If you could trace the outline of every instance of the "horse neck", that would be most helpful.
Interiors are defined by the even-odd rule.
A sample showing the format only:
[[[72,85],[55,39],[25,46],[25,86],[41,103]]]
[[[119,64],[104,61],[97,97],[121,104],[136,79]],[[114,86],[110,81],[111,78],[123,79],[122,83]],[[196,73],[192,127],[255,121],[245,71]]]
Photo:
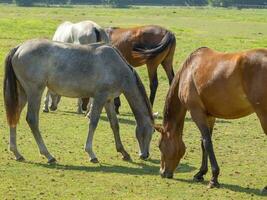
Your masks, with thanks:
[[[166,130],[172,134],[174,133],[178,133],[180,137],[181,136],[182,136],[183,129],[185,116],[186,112],[186,108],[185,107],[180,100],[179,95],[178,97],[179,89],[179,85],[180,73],[182,73],[178,71],[179,75],[175,77],[168,92],[165,103],[163,125]]]
[[[133,98],[133,96],[129,95],[128,98],[125,94],[127,101],[128,99],[129,104],[134,115],[136,120],[137,125],[139,126],[143,126],[148,123],[151,124],[152,127],[153,123],[152,119],[151,119],[146,107],[145,103],[140,99],[140,95],[139,98]]]
[[[144,89],[142,84],[138,76],[135,71],[134,73],[135,75],[137,80],[136,81],[137,84],[135,84],[128,88],[124,93],[125,96],[132,110],[136,120],[138,126],[142,126],[148,124],[151,126],[153,126],[154,122],[153,115],[149,100],[148,99]]]

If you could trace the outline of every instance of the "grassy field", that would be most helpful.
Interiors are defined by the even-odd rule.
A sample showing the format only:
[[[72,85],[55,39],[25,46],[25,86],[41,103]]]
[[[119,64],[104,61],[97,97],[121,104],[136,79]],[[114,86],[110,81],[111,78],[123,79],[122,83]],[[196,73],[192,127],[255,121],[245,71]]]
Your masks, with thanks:
[[[214,199],[218,200],[229,199],[266,199],[260,195],[260,191],[267,183],[267,137],[263,132],[255,115],[237,120],[217,120],[214,133],[214,145],[221,171],[220,179],[221,189],[207,189],[205,184],[191,182],[200,165],[200,134],[189,115],[185,124],[184,135],[187,151],[172,180],[161,179],[158,174],[160,154],[157,146],[158,134],[154,133],[151,145],[151,158],[147,161],[138,160],[138,147],[134,132],[135,126],[134,118],[124,98],[120,118],[121,135],[124,145],[132,157],[133,161],[129,162],[122,161],[120,155],[116,152],[113,136],[105,113],[102,114],[95,136],[94,148],[101,164],[93,164],[89,162],[88,157],[83,148],[87,134],[88,122],[82,115],[75,114],[76,108],[76,100],[64,98],[61,103],[57,112],[40,113],[40,127],[45,141],[50,151],[58,160],[58,165],[46,165],[46,160],[39,155],[36,143],[25,120],[25,111],[23,112],[18,129],[18,145],[27,162],[15,162],[13,156],[8,150],[8,131],[2,97],[0,103],[1,132],[0,139],[0,199]],[[177,45],[175,57],[175,70],[177,70],[182,62],[191,51],[200,46],[206,46],[223,51],[235,51],[260,47],[267,47],[267,10],[246,10],[202,8],[160,7],[136,7],[129,9],[112,9],[97,7],[52,8],[22,8],[0,5],[0,63],[2,64],[7,53],[11,48],[24,41],[31,38],[51,38],[58,24],[66,20],[76,22],[82,20],[93,20],[103,26],[118,26],[125,27],[149,24],[156,24],[161,25],[173,31],[177,38]],[[159,86],[154,109],[161,114],[156,123],[161,123],[164,101],[168,88],[168,80],[161,67],[159,67]],[[148,84],[147,72],[144,66],[137,70],[147,88]],[[0,79],[2,84],[3,72],[3,66],[0,72]],[[205,179],[210,178],[210,170]]]

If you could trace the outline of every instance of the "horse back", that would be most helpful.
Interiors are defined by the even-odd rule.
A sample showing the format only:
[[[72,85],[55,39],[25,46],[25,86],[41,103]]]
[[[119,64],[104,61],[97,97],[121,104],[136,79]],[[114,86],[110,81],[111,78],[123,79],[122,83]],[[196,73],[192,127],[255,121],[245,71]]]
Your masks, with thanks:
[[[57,27],[57,30],[56,30],[52,39],[53,41],[64,42],[71,43],[73,42],[72,33],[72,27],[73,23],[67,21],[65,22],[64,22]]]
[[[98,90],[104,87],[108,90],[118,90],[126,80],[125,77],[132,73],[130,69],[124,61],[119,56],[115,50],[110,46],[97,43],[90,45],[77,45],[65,43],[53,42],[46,40],[30,40],[20,46],[13,58],[14,71],[24,88],[30,88],[32,84],[42,87],[47,86],[53,91],[63,96],[74,97],[87,97],[94,94]]]

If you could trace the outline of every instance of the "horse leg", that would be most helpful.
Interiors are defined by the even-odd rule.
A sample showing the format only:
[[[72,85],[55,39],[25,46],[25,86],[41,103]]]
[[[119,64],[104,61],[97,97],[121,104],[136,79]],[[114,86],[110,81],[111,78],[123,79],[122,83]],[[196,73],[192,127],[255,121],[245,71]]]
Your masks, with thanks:
[[[203,143],[204,150],[206,151],[210,161],[212,172],[212,177],[209,183],[208,187],[211,188],[215,187],[219,187],[220,185],[218,181],[218,178],[220,170],[217,162],[213,147],[211,136],[211,131],[209,125],[208,117],[205,113],[204,111],[196,110],[190,112],[193,120],[196,124],[199,129],[200,130]],[[205,170],[205,165],[204,168]]]
[[[260,121],[261,125],[261,126],[263,130],[267,137],[267,113],[266,106],[263,104],[266,102],[259,102],[258,104],[254,104],[255,111]],[[261,194],[263,195],[267,195],[267,186],[266,186],[261,190]],[[263,100],[265,99],[264,97]]]
[[[52,111],[58,110],[57,109],[58,103],[60,102],[61,96],[55,93],[50,91],[51,102],[50,109]]]
[[[119,114],[119,108],[121,105],[120,97],[119,96],[115,98],[114,101],[115,108],[116,114]]]
[[[45,97],[44,102],[43,112],[49,112],[49,106],[50,94],[50,90],[48,89]]]
[[[78,114],[82,114],[83,113],[82,108],[82,99],[80,98],[78,98],[77,105],[77,112]]]
[[[112,129],[114,136],[116,148],[117,152],[120,152],[122,154],[123,158],[123,160],[129,160],[131,159],[129,154],[128,154],[124,148],[124,147],[121,141],[119,130],[119,125],[115,110],[113,102],[109,102],[107,103],[106,103],[105,107],[109,121],[110,121],[110,125]]]
[[[167,75],[169,81],[169,85],[171,85],[171,83],[174,77],[173,64],[172,66],[173,59],[168,59],[170,58],[163,60],[163,62],[161,63]]]
[[[44,142],[39,129],[39,112],[41,100],[41,93],[32,93],[31,95],[27,95],[28,97],[28,109],[27,113],[26,120],[28,124],[31,129],[33,135],[39,148],[40,154],[45,156],[48,160],[48,163],[51,163],[56,161],[54,157],[49,153]]]
[[[87,111],[88,106],[89,102],[89,98],[82,98],[82,109],[83,111]]]
[[[87,103],[86,117],[88,117],[90,120],[91,115],[92,107],[94,99],[93,98],[89,98],[88,105]]]
[[[150,82],[150,96],[149,98],[152,106],[153,106],[154,100],[155,98],[158,85],[157,69],[157,65],[151,64],[147,64],[147,68]]]
[[[9,150],[15,155],[15,159],[18,161],[20,161],[24,160],[24,158],[19,152],[17,148],[17,136],[16,127],[10,127],[10,141]],[[21,112],[25,106],[27,101],[25,94],[21,87],[19,85],[18,91],[19,89],[19,114],[18,114],[19,116]]]
[[[201,166],[199,170],[199,172],[194,175],[194,181],[199,182],[203,182],[204,180],[203,176],[208,172],[208,155],[204,147],[203,139],[201,137],[201,143],[202,155],[202,159]],[[212,133],[215,121],[215,118],[211,117],[209,117],[208,120],[209,128],[211,136],[212,136]]]
[[[174,77],[173,64],[173,60],[175,52],[176,44],[176,42],[173,42],[171,46],[168,53],[164,59],[161,63],[168,77],[169,83],[170,85]]]
[[[85,151],[89,154],[90,160],[90,161],[94,163],[98,163],[98,160],[94,152],[93,151],[93,141],[94,133],[98,123],[100,116],[100,115],[105,104],[107,99],[107,96],[102,94],[102,96],[96,96],[94,99],[93,105],[91,111],[90,118],[89,129],[86,143],[85,147]]]

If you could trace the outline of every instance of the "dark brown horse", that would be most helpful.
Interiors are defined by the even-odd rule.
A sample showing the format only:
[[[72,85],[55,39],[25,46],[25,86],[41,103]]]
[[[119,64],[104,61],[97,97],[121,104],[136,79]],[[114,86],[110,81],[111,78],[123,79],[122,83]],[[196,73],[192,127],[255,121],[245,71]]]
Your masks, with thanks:
[[[202,150],[202,163],[199,171],[194,177],[194,181],[204,181],[203,176],[208,172],[208,157],[210,161],[212,172],[212,177],[208,187],[219,187],[218,178],[219,172],[219,168],[212,145],[212,132],[215,121],[215,118],[232,119],[236,119],[246,116],[255,112],[260,120],[263,131],[267,134],[267,59],[267,49],[258,49],[236,53],[220,53],[204,47],[196,50],[186,60],[181,69],[176,75],[170,88],[165,103],[163,125],[154,127],[161,133],[159,145],[161,153],[161,174],[163,177],[172,178],[174,171],[179,163],[185,152],[185,146],[182,137],[185,115],[187,110],[190,112],[192,119],[200,130],[202,138],[201,144]]]
[[[174,76],[173,67],[173,59],[175,51],[176,43],[175,37],[173,33],[159,26],[149,25],[150,26],[145,26],[130,28],[110,28],[106,29],[106,30],[113,45],[118,49],[124,57],[132,66],[137,67],[146,64],[148,72],[150,84],[150,101],[152,105],[153,105],[158,85],[157,69],[160,64],[162,65],[168,77],[169,83],[170,85]],[[115,103],[117,111],[120,104],[119,99],[115,99]]]

